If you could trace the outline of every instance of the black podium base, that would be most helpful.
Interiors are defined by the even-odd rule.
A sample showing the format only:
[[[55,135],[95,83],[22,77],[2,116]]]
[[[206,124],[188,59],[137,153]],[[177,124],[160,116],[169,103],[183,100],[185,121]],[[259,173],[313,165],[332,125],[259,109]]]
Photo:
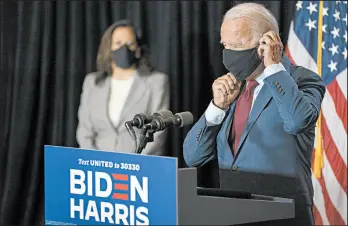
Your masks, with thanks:
[[[236,191],[242,191],[249,192],[253,194],[270,196],[293,199],[295,200],[295,218],[291,219],[271,221],[248,224],[242,224],[245,225],[261,225],[298,226],[314,225],[314,219],[312,209],[312,205],[305,204],[306,197],[302,196],[298,189],[297,185],[298,183],[297,178],[288,176],[277,175],[249,172],[225,170],[219,170],[219,183],[221,189],[230,189]]]
[[[293,219],[270,221],[261,222],[249,224],[239,224],[243,226],[249,225],[264,226],[310,226],[314,225],[314,221],[312,209],[312,206],[308,205],[298,206],[295,205],[295,213],[296,217]]]

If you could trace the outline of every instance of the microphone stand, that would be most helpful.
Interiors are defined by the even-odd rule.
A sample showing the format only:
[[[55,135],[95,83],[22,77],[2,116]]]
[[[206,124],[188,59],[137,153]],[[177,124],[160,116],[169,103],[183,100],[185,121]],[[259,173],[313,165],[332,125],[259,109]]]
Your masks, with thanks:
[[[127,127],[128,132],[134,141],[135,145],[135,147],[136,149],[138,145],[137,144],[137,139],[136,134],[132,126],[129,122],[126,122],[125,125],[126,129]]]
[[[136,153],[140,154],[146,146],[148,142],[153,142],[154,140],[154,134],[156,131],[152,129],[147,128],[149,127],[144,126],[141,131],[140,135],[140,140],[139,145],[136,150]]]

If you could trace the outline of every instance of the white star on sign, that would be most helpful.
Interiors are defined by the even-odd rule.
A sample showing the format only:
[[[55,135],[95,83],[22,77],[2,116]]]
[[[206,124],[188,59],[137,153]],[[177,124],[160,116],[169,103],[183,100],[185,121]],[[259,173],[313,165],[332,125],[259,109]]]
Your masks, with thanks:
[[[346,44],[347,42],[347,31],[345,31],[345,35],[343,36],[345,40]]]
[[[335,30],[331,31],[331,33],[334,37],[334,39],[339,36],[339,28],[336,28],[334,25],[334,29]]]
[[[321,46],[323,47],[321,48],[325,50],[325,41],[323,41]]]
[[[333,15],[335,18],[335,22],[338,20],[340,20],[340,12],[336,10],[335,9],[335,14]]]
[[[347,49],[345,47],[344,50],[342,53],[342,56],[343,54],[345,61],[347,58]]]
[[[301,9],[302,9],[302,5],[303,1],[298,1],[296,5],[297,11]]]
[[[325,23],[322,27],[322,32],[327,33],[326,29],[327,25]]]
[[[323,11],[323,16],[328,16],[328,12],[329,8],[324,8]]]
[[[338,54],[338,45],[335,46],[332,42],[332,47],[329,48],[329,50],[332,54],[334,56],[337,52]]]
[[[343,21],[346,22],[346,27],[347,25],[347,13],[344,19],[343,17]]]
[[[317,8],[316,10],[317,4],[312,4],[312,2],[310,2],[310,4],[307,8],[310,12],[311,15],[313,12],[317,12]]]
[[[315,26],[316,20],[312,21],[309,17],[309,21],[305,24],[308,28],[310,32],[312,28],[315,29],[316,29],[316,24]]]
[[[329,67],[331,72],[336,71],[337,71],[336,65],[337,67],[337,62],[333,62],[332,59],[330,63],[328,66]]]

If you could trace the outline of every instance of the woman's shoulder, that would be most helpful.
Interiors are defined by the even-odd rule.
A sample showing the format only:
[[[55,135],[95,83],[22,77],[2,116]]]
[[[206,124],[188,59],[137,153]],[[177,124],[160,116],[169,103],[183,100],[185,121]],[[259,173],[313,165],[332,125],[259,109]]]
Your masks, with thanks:
[[[102,75],[103,77],[103,73],[101,72],[95,71],[97,72],[93,72],[87,73],[84,79],[84,86],[92,87],[96,85],[96,81],[101,78]]]
[[[153,84],[154,83],[167,83],[169,82],[169,78],[167,74],[159,71],[152,71],[151,74],[150,74],[147,76],[149,81]]]

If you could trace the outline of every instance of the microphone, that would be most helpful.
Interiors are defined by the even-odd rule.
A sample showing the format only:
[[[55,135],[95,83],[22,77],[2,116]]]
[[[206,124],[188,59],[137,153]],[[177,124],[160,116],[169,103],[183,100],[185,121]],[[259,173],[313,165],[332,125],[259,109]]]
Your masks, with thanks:
[[[175,127],[182,127],[193,123],[193,117],[192,113],[188,112],[181,112],[183,113],[178,113],[172,116],[165,118],[161,116],[153,117],[153,119],[151,122],[144,125],[141,130],[141,134],[140,143],[135,152],[139,154],[140,154],[145,147],[148,142],[152,142],[153,140],[153,135],[155,132],[165,130],[166,128]]]
[[[156,131],[160,131],[164,130],[168,128],[175,127],[177,128],[186,126],[192,124],[194,120],[192,113],[187,111],[188,112],[184,112],[178,113],[173,116],[168,118],[158,117],[154,118],[150,123],[144,125],[143,129],[150,129]]]
[[[143,127],[146,124],[150,123],[153,119],[157,117],[168,118],[174,115],[173,114],[171,111],[167,110],[162,110],[157,112],[152,115],[148,116],[142,113],[134,115],[133,120],[131,120],[126,122],[126,126],[127,128],[131,126],[134,127],[139,128],[139,129]]]
[[[135,146],[137,147],[137,141],[136,134],[133,128],[134,127],[141,128],[146,124],[151,122],[154,118],[159,117],[168,118],[174,115],[173,114],[171,111],[167,110],[162,110],[160,111],[159,111],[150,116],[148,116],[142,113],[138,114],[136,114],[132,120],[125,123],[125,126],[128,131],[128,132],[132,138],[135,142]]]

